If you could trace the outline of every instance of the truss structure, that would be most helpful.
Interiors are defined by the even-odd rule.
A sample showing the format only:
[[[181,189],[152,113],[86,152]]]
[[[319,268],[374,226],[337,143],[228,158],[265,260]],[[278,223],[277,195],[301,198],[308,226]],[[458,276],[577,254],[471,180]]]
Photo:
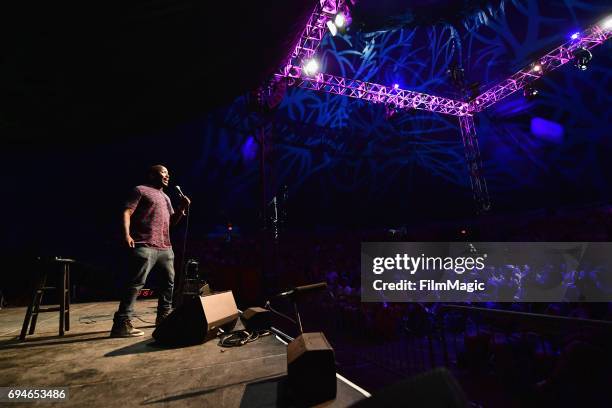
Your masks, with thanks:
[[[491,205],[485,178],[482,173],[482,163],[473,116],[460,116],[459,121],[464,148],[468,169],[473,195],[479,211],[488,211]]]
[[[313,77],[302,75],[301,67],[292,66],[287,75],[288,85],[292,86],[365,100],[375,103],[381,103],[393,106],[399,109],[417,109],[451,115],[458,116],[468,115],[468,103],[412,91],[351,79],[320,73]]]
[[[579,49],[583,48],[588,50],[601,44],[612,36],[612,30],[606,30],[598,25],[594,25],[578,35],[576,39],[569,41],[543,56],[532,64],[516,73],[500,83],[491,88],[469,102],[469,109],[470,113],[479,112],[519,90],[523,89],[528,84],[538,79],[547,73],[566,64],[574,59],[574,52]]]
[[[323,38],[327,31],[327,22],[331,20],[335,14],[344,8],[345,0],[319,0],[298,40],[277,76],[287,76],[293,66],[301,66],[304,61],[313,58]]]
[[[480,211],[488,211],[491,205],[486,183],[482,170],[482,165],[473,115],[484,110],[543,76],[547,73],[573,60],[575,51],[582,48],[589,50],[607,41],[612,35],[612,29],[603,23],[592,26],[577,35],[572,36],[572,40],[551,51],[507,79],[492,87],[469,102],[460,101],[363,81],[321,73],[311,77],[304,73],[302,67],[304,62],[314,57],[327,30],[327,23],[340,11],[346,10],[346,0],[319,0],[297,42],[281,68],[273,77],[271,84],[277,83],[282,80],[286,80],[288,85],[385,104],[398,109],[416,109],[456,116],[458,117],[474,198]],[[271,94],[270,83],[266,89]]]

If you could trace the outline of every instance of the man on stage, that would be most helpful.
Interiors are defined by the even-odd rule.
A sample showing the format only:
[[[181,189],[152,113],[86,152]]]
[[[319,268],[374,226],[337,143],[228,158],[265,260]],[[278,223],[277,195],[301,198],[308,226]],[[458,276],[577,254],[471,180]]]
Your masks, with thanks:
[[[143,287],[150,271],[154,268],[158,269],[160,273],[159,296],[156,325],[169,315],[171,310],[174,281],[174,254],[171,246],[169,229],[171,225],[176,225],[185,214],[190,204],[190,199],[181,194],[180,201],[176,213],[173,209],[170,199],[163,190],[169,184],[169,173],[165,166],[155,165],[149,169],[148,184],[136,186],[125,204],[123,214],[123,222],[124,244],[129,252],[128,269],[128,282],[121,295],[121,300],[118,310],[114,316],[114,322],[111,332],[111,337],[135,337],[144,335],[143,331],[133,328],[131,321],[134,304],[139,292]]]

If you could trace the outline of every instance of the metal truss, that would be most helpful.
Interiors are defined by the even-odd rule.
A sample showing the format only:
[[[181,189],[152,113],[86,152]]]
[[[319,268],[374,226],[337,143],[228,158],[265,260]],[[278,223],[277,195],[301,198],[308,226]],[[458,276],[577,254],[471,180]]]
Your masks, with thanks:
[[[491,207],[490,199],[485,179],[482,170],[482,163],[473,116],[460,116],[459,120],[464,148],[474,199],[478,207],[479,212],[488,211]]]
[[[562,45],[550,52],[515,74],[481,94],[469,103],[469,112],[479,112],[501,100],[515,92],[522,89],[530,83],[540,78],[547,73],[557,68],[566,64],[574,59],[574,52],[580,48],[591,49],[603,43],[612,36],[612,30],[602,28],[597,24],[576,35],[576,38]]]
[[[507,79],[489,89],[468,103],[447,98],[430,95],[413,91],[404,90],[377,84],[320,73],[312,78],[304,74],[301,66],[304,61],[313,58],[327,30],[326,23],[340,10],[344,7],[344,0],[321,0],[311,15],[305,28],[283,67],[274,77],[276,82],[284,78],[290,78],[288,85],[366,100],[376,103],[389,104],[399,109],[417,109],[458,116],[464,116],[479,112],[517,91],[551,71],[573,60],[575,51],[581,48],[590,49],[596,47],[612,37],[612,30],[595,25],[583,31],[574,39],[558,47]]]
[[[301,66],[307,60],[313,58],[324,36],[328,31],[326,23],[339,11],[344,9],[346,0],[320,0],[311,15],[300,37],[279,73],[275,74],[273,82],[277,83],[284,78],[289,78],[288,85],[366,100],[376,103],[383,103],[391,105],[399,109],[418,109],[457,116],[468,115],[468,103],[417,92],[393,88],[382,85],[320,73],[312,77],[303,74]]]
[[[612,36],[612,30],[602,24],[593,26],[580,33],[571,40],[545,55],[530,65],[468,102],[460,101],[392,87],[321,73],[311,77],[302,72],[302,64],[307,60],[313,58],[327,30],[327,23],[336,13],[345,8],[345,0],[319,0],[300,37],[286,61],[267,86],[267,93],[272,93],[272,86],[283,80],[287,81],[287,85],[365,100],[375,103],[382,103],[398,109],[416,109],[457,116],[459,121],[474,198],[480,211],[488,211],[491,205],[485,178],[482,173],[482,165],[473,115],[492,105],[517,91],[551,71],[573,60],[575,51],[581,48],[589,50],[603,43]]]
[[[327,22],[331,20],[336,13],[344,7],[345,0],[320,0],[313,11],[305,27],[298,40],[280,71],[280,76],[287,76],[292,66],[300,66],[304,61],[313,58],[323,38],[327,31]]]
[[[375,103],[381,103],[393,106],[399,109],[416,109],[457,116],[469,115],[468,110],[468,103],[447,98],[434,96],[422,93],[351,79],[320,73],[313,77],[304,76],[300,67],[294,66],[288,71],[289,85],[339,95],[365,100]]]

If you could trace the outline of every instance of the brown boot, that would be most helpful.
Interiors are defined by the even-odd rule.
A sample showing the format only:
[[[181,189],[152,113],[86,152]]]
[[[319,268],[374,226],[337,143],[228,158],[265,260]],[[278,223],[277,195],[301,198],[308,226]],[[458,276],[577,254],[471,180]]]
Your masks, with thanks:
[[[144,335],[144,332],[140,330],[134,328],[130,320],[126,320],[121,322],[114,322],[111,332],[110,337],[124,337],[122,338],[131,337],[139,337]]]

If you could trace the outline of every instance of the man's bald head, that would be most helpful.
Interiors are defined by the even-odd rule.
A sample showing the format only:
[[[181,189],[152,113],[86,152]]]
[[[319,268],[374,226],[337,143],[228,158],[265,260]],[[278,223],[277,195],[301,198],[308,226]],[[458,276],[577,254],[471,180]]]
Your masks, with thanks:
[[[169,180],[169,173],[167,168],[162,165],[158,164],[150,167],[148,173],[148,178],[150,183],[154,186],[159,188],[163,188],[168,186]]]

